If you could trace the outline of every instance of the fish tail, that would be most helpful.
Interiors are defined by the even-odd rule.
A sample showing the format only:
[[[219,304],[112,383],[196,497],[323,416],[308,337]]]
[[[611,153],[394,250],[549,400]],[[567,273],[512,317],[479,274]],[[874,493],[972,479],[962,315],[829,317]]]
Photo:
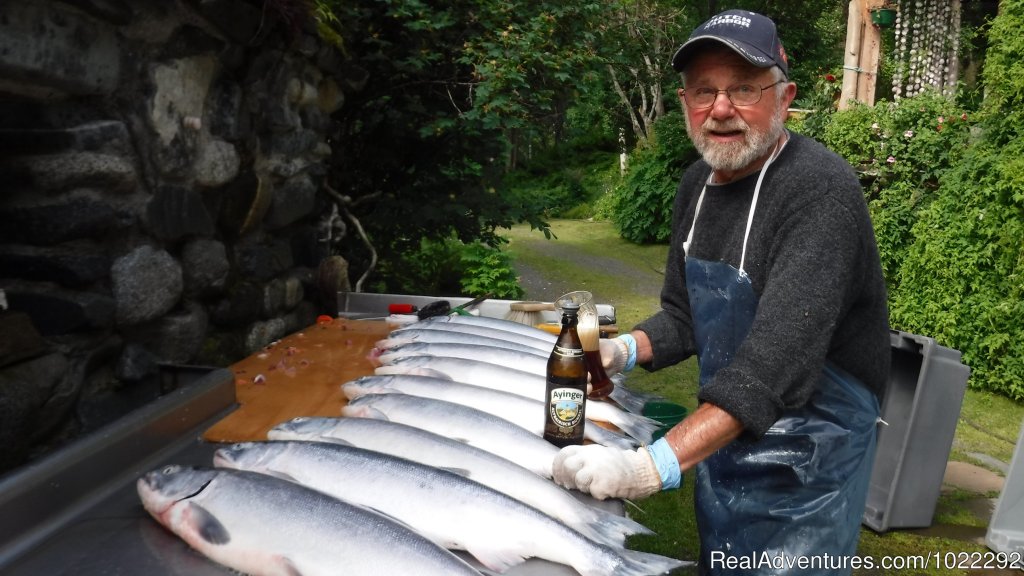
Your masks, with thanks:
[[[625,544],[625,538],[630,535],[643,534],[648,536],[655,533],[645,526],[627,517],[611,513],[600,509],[593,508],[597,515],[596,519],[587,523],[587,535],[597,542],[614,547],[623,548]]]
[[[627,388],[624,384],[624,376],[620,375],[616,375],[611,377],[615,384],[614,389],[608,397],[628,412],[636,414],[642,414],[643,409],[647,402],[654,400],[666,400],[662,397],[657,395],[638,392]]]
[[[592,426],[588,425],[585,428],[585,437],[602,445],[610,447],[615,447],[625,449],[632,449],[637,447],[641,443],[621,432],[615,431],[596,425]]]
[[[684,567],[693,566],[694,562],[681,560],[655,554],[630,550],[617,551],[621,561],[611,573],[617,576],[641,576],[668,573],[673,570]]]
[[[647,399],[637,393],[617,384],[608,397],[628,412],[636,414],[641,414]]]
[[[661,424],[657,421],[642,415],[626,411],[622,411],[622,418],[617,418],[617,421],[613,423],[624,432],[644,444],[648,444],[652,441],[654,432],[660,428]]]

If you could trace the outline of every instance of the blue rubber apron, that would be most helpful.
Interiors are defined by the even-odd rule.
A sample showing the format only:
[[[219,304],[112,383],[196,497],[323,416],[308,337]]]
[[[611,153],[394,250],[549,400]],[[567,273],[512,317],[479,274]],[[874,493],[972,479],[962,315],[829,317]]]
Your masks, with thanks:
[[[849,574],[851,570],[844,558],[855,554],[873,460],[879,407],[875,396],[852,375],[827,362],[817,388],[805,407],[786,411],[759,441],[735,440],[696,466],[696,515],[701,541],[700,574]],[[752,325],[759,300],[743,267],[747,242],[764,173],[782,148],[778,148],[761,169],[749,210],[739,270],[724,262],[713,262],[690,257],[688,251],[706,188],[700,194],[692,227],[684,246],[687,285],[700,367],[700,386],[706,385],[720,368],[728,365]]]

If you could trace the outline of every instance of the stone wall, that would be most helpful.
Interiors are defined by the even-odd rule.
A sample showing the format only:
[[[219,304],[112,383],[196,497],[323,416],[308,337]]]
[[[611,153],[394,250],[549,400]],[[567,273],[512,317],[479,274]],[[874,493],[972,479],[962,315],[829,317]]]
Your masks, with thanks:
[[[182,364],[227,365],[314,321],[319,312],[333,312],[333,293],[348,286],[345,261],[331,255],[340,239],[321,186],[331,152],[332,115],[367,78],[313,33],[284,29],[260,0],[37,0],[0,3],[0,473],[74,436],[97,427],[160,392],[159,370]]]

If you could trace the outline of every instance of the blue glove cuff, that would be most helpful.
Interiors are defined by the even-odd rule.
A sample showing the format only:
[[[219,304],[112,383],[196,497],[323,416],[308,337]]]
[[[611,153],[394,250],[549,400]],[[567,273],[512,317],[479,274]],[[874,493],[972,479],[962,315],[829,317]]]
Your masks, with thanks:
[[[635,339],[632,335],[627,333],[617,337],[620,339],[626,344],[628,353],[626,363],[623,369],[623,372],[627,372],[631,370],[635,367],[637,359],[637,343]]]
[[[664,437],[646,447],[653,460],[662,480],[662,490],[666,490],[679,488],[681,484],[682,476],[678,461],[673,450]]]

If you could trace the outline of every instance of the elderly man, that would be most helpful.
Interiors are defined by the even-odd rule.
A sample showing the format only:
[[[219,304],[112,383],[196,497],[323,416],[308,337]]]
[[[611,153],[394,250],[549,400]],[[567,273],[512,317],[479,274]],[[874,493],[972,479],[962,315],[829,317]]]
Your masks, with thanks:
[[[634,452],[595,445],[565,447],[555,459],[555,480],[599,497],[638,498],[679,486],[683,472],[695,468],[695,504],[701,543],[702,573],[848,574],[856,548],[874,452],[878,401],[888,377],[890,359],[886,291],[871,221],[856,175],[846,162],[814,141],[783,128],[797,86],[788,80],[788,62],[773,21],[759,14],[732,9],[715,16],[696,29],[673,57],[672,66],[682,74],[684,88],[678,90],[690,136],[702,157],[682,176],[674,204],[672,236],[659,312],[620,337],[602,342],[602,359],[610,370],[628,370],[638,364],[653,371],[696,355],[700,370],[699,408],[657,442]]]

